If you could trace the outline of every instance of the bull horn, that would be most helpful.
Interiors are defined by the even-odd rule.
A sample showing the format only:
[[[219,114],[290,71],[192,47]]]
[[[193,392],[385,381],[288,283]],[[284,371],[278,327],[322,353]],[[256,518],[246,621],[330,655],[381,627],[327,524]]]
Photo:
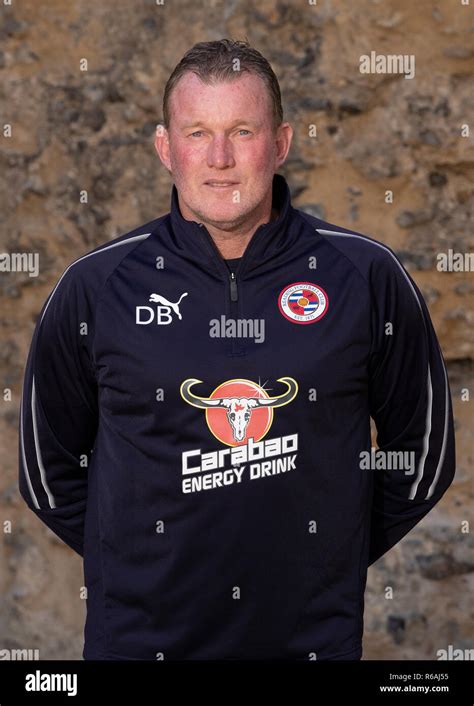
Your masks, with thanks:
[[[203,381],[191,378],[184,381],[181,385],[180,392],[184,400],[189,403],[189,404],[201,409],[206,409],[206,408],[223,406],[223,399],[219,398],[214,399],[198,397],[190,391],[191,386],[192,386]]]
[[[279,407],[289,403],[295,398],[298,391],[298,384],[292,377],[283,377],[276,380],[285,384],[286,384],[288,388],[286,392],[278,396],[270,398],[256,398],[255,400],[258,406],[275,407]]]

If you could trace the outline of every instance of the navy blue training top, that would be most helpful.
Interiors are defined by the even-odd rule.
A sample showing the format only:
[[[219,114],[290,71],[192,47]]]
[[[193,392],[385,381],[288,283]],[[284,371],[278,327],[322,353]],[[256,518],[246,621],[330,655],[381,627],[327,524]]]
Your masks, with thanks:
[[[272,194],[279,218],[258,227],[234,270],[230,271],[204,225],[182,218],[174,185],[170,212],[79,257],[65,270],[39,312],[25,369],[19,423],[19,488],[27,505],[52,531],[83,558],[88,600],[83,658],[121,660],[202,659],[361,659],[366,568],[404,537],[439,500],[453,480],[455,460],[452,404],[444,360],[422,294],[393,251],[375,238],[320,220],[292,207],[287,180],[275,174]],[[377,450],[371,448],[370,417],[377,427]]]

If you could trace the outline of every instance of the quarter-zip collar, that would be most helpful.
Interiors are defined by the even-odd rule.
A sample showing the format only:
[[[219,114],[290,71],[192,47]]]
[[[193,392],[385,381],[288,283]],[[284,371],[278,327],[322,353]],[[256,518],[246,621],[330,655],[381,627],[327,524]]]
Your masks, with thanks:
[[[292,206],[290,190],[286,180],[281,174],[275,174],[273,178],[272,195],[272,207],[278,210],[278,217],[274,220],[259,226],[254,233],[245,250],[236,271],[236,275],[240,278],[258,269],[263,271],[274,264],[274,259],[284,257],[291,243],[295,240],[299,227],[294,223],[296,211]],[[197,222],[184,219],[180,211],[176,186],[173,184],[171,196],[171,207],[169,217],[169,235],[175,248],[184,259],[191,260],[227,279],[229,274],[227,266],[208,230],[204,225]]]

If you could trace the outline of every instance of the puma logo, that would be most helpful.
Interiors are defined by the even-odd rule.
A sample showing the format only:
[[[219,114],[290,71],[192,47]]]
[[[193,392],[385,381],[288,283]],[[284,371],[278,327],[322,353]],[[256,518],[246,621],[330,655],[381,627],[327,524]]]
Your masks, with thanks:
[[[179,309],[179,305],[184,296],[185,297],[189,294],[184,292],[176,303],[171,302],[161,295],[154,293],[152,293],[149,298],[149,302],[158,303],[170,307],[178,317],[181,321],[182,317]]]

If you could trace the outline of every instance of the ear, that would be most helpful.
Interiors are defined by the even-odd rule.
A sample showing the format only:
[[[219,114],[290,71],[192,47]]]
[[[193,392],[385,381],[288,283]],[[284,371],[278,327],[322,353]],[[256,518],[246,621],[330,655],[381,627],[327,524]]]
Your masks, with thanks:
[[[169,140],[169,134],[167,129],[161,123],[156,126],[155,140],[154,138],[154,145],[158,155],[161,161],[168,171],[171,173],[170,151]]]
[[[284,122],[278,127],[277,134],[275,139],[277,147],[277,150],[275,158],[275,170],[277,170],[285,161],[290,148],[293,135],[293,129],[289,122]]]

